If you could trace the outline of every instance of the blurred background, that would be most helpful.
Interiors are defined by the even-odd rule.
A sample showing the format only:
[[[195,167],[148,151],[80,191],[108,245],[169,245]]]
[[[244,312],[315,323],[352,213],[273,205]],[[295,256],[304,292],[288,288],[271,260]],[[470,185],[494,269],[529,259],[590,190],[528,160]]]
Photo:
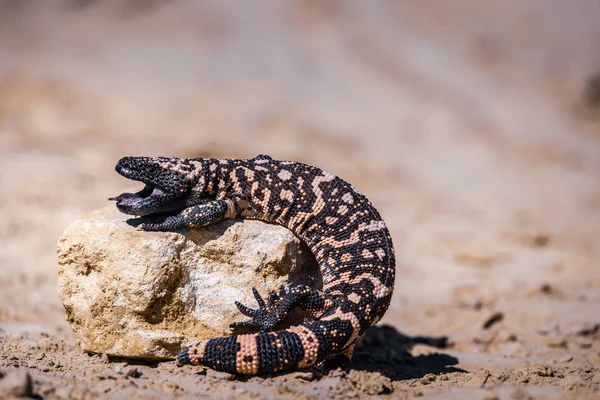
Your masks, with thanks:
[[[60,332],[71,341],[56,290],[56,241],[64,227],[90,210],[109,205],[106,199],[131,185],[114,172],[115,161],[126,155],[244,158],[262,154],[316,165],[350,181],[377,206],[392,232],[398,258],[396,291],[392,306],[384,321],[407,334],[451,335],[459,351],[467,350],[489,312],[499,309],[506,325],[525,338],[535,324],[577,324],[596,319],[600,288],[600,4],[597,0],[461,1],[323,1],[313,0],[209,1],[73,0],[51,1],[1,0],[0,11],[0,326],[6,330]],[[522,347],[532,354],[537,347],[523,339]]]

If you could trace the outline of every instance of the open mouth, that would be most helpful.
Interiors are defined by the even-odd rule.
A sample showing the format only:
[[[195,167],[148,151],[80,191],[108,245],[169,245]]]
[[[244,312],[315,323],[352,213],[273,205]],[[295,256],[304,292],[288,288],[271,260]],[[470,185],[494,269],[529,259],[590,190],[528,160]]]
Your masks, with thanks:
[[[118,206],[131,206],[139,202],[152,196],[159,196],[164,195],[164,192],[159,188],[149,184],[146,184],[144,188],[140,191],[135,193],[123,193],[118,196],[109,198],[108,201],[116,201]]]

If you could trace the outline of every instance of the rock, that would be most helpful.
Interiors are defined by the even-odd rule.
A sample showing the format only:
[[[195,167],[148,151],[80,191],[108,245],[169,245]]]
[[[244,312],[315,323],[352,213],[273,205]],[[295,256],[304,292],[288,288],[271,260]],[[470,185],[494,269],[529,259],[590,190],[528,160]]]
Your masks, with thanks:
[[[369,372],[363,372],[355,370],[350,370],[347,375],[348,382],[351,382],[353,388],[360,393],[362,397],[369,396],[373,396],[391,393],[392,384],[391,379],[378,372],[371,373]]]
[[[484,329],[489,329],[494,325],[497,323],[501,322],[504,318],[504,314],[501,312],[494,312],[493,314],[489,316],[483,324],[482,327]]]
[[[137,368],[133,367],[129,367],[125,370],[125,374],[130,377],[135,378],[137,378],[141,377],[142,374]]]
[[[263,296],[285,284],[307,284],[317,288],[322,282],[316,261],[308,248],[290,231],[284,227],[251,220],[228,220],[206,228],[178,233],[168,232],[147,232],[136,230],[131,219],[111,207],[95,211],[69,226],[57,243],[59,293],[66,311],[66,316],[83,350],[113,356],[154,360],[174,358],[181,347],[194,340],[230,335],[229,323],[245,320],[234,305],[234,301],[257,307],[250,288],[256,287]]]
[[[434,374],[430,373],[428,374],[427,374],[420,379],[420,383],[424,385],[427,385],[435,381],[437,377]]]
[[[584,322],[582,323],[574,326],[571,330],[574,335],[579,336],[594,336],[599,333],[600,333],[600,323],[593,324],[588,322]]]
[[[207,369],[206,372],[206,376],[209,377],[214,378],[219,380],[232,381],[236,379],[236,375],[220,371],[218,371],[211,369]]]
[[[315,380],[316,377],[314,372],[310,371],[296,371],[291,374],[291,378],[307,381],[311,381]]]
[[[296,380],[308,381],[312,381],[316,379],[316,375],[313,371],[304,369],[306,370],[299,370],[276,376],[273,379],[277,381],[286,382],[292,382]]]
[[[33,396],[33,388],[31,376],[28,371],[19,369],[17,369],[8,371],[5,373],[0,372],[0,398],[29,397]]]

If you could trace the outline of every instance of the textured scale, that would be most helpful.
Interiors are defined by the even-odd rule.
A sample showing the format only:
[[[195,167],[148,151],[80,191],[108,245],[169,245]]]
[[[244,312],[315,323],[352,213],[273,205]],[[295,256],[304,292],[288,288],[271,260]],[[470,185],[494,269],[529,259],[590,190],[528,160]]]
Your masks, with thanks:
[[[154,216],[170,211],[169,216],[141,225],[141,229],[165,231],[205,226],[226,218],[240,218],[256,219],[285,226],[306,242],[318,261],[323,277],[322,291],[301,285],[270,294],[265,300],[253,289],[259,308],[254,309],[235,303],[241,312],[251,320],[233,324],[233,328],[246,327],[258,329],[257,333],[204,340],[183,349],[178,356],[178,363],[204,365],[214,369],[243,375],[264,374],[303,368],[339,356],[350,357],[355,344],[368,328],[380,320],[389,306],[393,290],[395,270],[395,258],[391,237],[380,215],[365,196],[344,180],[318,168],[295,162],[273,160],[269,156],[261,155],[248,160],[198,158],[194,159],[130,157],[121,159],[116,168],[123,176],[146,183],[146,188],[135,194],[126,193],[114,198],[120,210],[128,214]],[[313,319],[288,329],[276,330],[277,326],[293,308],[298,306]]]

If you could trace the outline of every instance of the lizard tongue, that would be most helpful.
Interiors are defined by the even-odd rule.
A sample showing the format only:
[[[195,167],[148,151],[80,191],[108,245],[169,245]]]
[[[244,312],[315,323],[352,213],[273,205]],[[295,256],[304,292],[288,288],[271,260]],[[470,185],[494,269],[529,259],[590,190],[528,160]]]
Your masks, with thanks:
[[[138,192],[134,193],[123,193],[118,196],[109,198],[108,201],[114,201],[121,202],[128,199],[130,203],[132,199],[133,200],[140,200],[149,196],[153,194],[157,189],[152,186],[147,184],[143,189]]]
[[[126,198],[131,198],[140,197],[139,195],[132,193],[123,193],[118,196],[108,198],[109,201],[118,201],[122,200]]]
[[[109,198],[108,200],[111,201],[117,201],[117,204],[133,203],[142,199],[142,198],[139,194],[135,193],[123,193],[118,196]]]

